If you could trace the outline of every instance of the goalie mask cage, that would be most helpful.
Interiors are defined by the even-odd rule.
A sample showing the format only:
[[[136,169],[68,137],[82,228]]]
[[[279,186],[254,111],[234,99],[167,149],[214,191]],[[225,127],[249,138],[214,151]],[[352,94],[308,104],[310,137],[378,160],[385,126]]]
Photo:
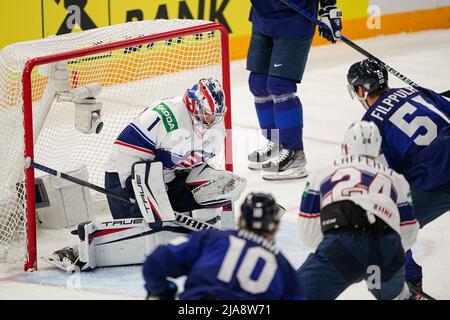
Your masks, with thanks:
[[[159,99],[181,95],[201,78],[214,77],[221,81],[225,92],[228,111],[225,117],[225,124],[227,131],[222,158],[228,170],[232,170],[231,137],[231,119],[228,35],[226,28],[221,24],[208,21],[175,19],[133,22],[38,40],[18,43],[5,47],[0,53],[0,155],[0,261],[13,262],[24,262],[25,270],[37,269],[35,177],[43,174],[25,165],[31,159],[64,173],[85,166],[89,173],[89,182],[103,186],[105,167],[113,142],[123,128],[149,105]],[[65,62],[69,74],[69,90],[97,83],[102,88],[98,100],[103,103],[101,114],[104,125],[100,133],[85,134],[77,130],[74,125],[75,111],[74,103],[61,101],[57,94],[48,70],[58,62]]]

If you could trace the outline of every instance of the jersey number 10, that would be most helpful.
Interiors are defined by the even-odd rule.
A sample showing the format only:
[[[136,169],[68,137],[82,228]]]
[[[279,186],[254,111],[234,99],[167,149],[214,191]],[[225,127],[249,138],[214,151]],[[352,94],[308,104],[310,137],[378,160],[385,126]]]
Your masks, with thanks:
[[[233,275],[236,274],[240,287],[249,293],[256,294],[262,293],[266,291],[272,281],[277,269],[277,262],[274,255],[261,247],[252,247],[243,252],[247,241],[231,235],[229,238],[230,244],[218,274],[217,278],[222,281],[228,283],[232,280]],[[263,260],[264,264],[257,279],[252,279],[251,277],[259,259]],[[244,255],[242,261],[237,270],[235,270],[238,262],[243,253]]]

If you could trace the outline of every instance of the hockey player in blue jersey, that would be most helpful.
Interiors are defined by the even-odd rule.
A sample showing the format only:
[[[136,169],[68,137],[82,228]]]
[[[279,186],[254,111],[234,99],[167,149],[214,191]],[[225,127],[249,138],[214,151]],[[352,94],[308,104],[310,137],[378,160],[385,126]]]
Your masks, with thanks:
[[[316,176],[307,183],[301,203],[298,224],[299,238],[314,251],[298,270],[299,276],[304,285],[307,298],[321,300],[336,299],[349,285],[365,280],[371,293],[378,299],[406,299],[410,297],[409,291],[405,282],[404,253],[416,240],[418,225],[408,200],[409,186],[405,178],[375,159],[380,153],[381,137],[378,129],[373,122],[362,121],[351,125],[346,134],[342,150],[344,156],[334,161],[333,165],[318,172]]]
[[[296,300],[304,298],[302,288],[295,271],[276,246],[273,239],[278,229],[280,220],[280,211],[271,195],[262,193],[251,193],[246,198],[241,207],[241,215],[239,221],[239,229],[234,231],[223,231],[211,230],[192,233],[187,237],[182,237],[175,239],[168,245],[157,248],[147,259],[144,265],[143,272],[149,299],[174,299],[178,287],[167,277],[176,278],[187,274],[184,290],[180,295],[179,299],[196,300],[208,299],[231,300],[261,300],[265,299],[276,300]]]
[[[411,88],[389,88],[388,83],[388,73],[383,64],[371,59],[367,59],[351,66],[347,76],[349,90],[353,98],[357,97],[366,110],[363,120],[372,121],[377,125],[383,138],[382,153],[388,165],[396,171],[404,175],[410,184],[413,202],[417,219],[422,227],[450,210],[450,101],[437,93],[421,87]],[[407,254],[406,274],[407,280],[421,290],[422,275],[421,268],[413,260],[411,250]]]
[[[254,97],[256,111],[262,133],[267,140],[265,145],[248,155],[249,168],[255,170],[263,169],[263,180],[279,180],[303,178],[307,176],[305,155],[302,137],[303,119],[302,103],[297,95],[297,86],[302,80],[309,52],[315,31],[315,25],[310,21],[279,0],[252,0],[252,6],[249,20],[252,22],[252,35],[247,57],[247,68],[250,72],[249,81],[249,88]],[[342,11],[336,7],[336,0],[291,0],[292,3],[304,9],[314,16],[319,15],[322,22],[330,28],[319,28],[320,35],[334,43],[339,40],[342,27],[341,21]]]

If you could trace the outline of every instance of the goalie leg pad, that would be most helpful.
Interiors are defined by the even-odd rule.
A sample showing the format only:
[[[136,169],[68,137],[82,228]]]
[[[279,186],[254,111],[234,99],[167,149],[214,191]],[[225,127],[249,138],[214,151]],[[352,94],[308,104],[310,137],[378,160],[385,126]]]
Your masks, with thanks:
[[[168,222],[163,224],[159,224],[153,228],[141,218],[135,219],[124,219],[101,222],[93,222],[85,224],[79,227],[78,234],[81,240],[73,252],[78,254],[78,260],[74,259],[83,271],[91,270],[100,267],[118,266],[138,264],[142,264],[150,253],[160,245],[166,244],[171,240],[177,237],[181,234],[186,234],[187,230],[173,223]],[[46,261],[60,268],[61,264],[53,263],[47,259]],[[65,264],[63,270],[68,271],[70,268]]]
[[[195,168],[189,173],[186,182],[192,189],[192,193],[196,202],[204,206],[222,206],[229,203],[231,201],[237,200],[245,188],[247,183],[246,179],[228,171],[213,169],[206,164]]]

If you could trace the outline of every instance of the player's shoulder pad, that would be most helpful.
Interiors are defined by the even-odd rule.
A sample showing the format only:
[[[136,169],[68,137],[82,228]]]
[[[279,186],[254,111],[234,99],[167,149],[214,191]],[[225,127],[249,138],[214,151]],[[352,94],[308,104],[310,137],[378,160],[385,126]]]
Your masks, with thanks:
[[[402,186],[403,189],[408,190],[410,189],[410,185],[408,181],[406,179],[402,174],[395,172],[397,171],[392,170],[392,175],[396,182],[397,183]]]
[[[315,190],[319,188],[322,182],[335,172],[336,168],[333,166],[327,165],[329,166],[323,166],[317,170],[316,170],[309,175],[306,181],[305,190],[309,189],[313,189]]]
[[[165,99],[167,100],[162,100],[158,103],[150,108],[154,113],[156,113],[161,120],[167,132],[171,132],[179,128],[179,123],[177,117],[177,113],[176,111],[178,107],[175,101],[171,99]]]

